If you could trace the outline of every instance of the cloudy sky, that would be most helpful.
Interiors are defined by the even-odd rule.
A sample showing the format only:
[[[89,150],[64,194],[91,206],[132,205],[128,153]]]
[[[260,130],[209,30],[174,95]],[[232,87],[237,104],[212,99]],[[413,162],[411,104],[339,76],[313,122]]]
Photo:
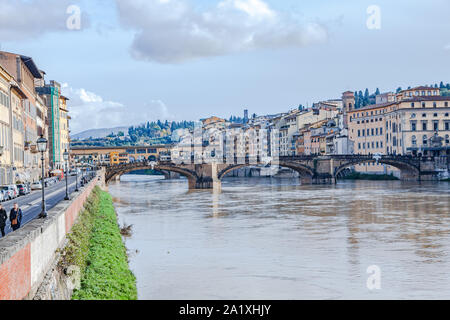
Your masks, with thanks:
[[[245,107],[252,113],[262,114],[286,111],[301,104],[310,105],[317,100],[341,97],[342,91],[379,88],[383,91],[441,81],[450,82],[450,0],[380,0],[336,1],[326,0],[310,1],[288,0],[0,0],[0,49],[32,56],[40,68],[46,71],[48,80],[54,79],[63,84],[65,94],[69,95],[73,134],[88,129],[138,124],[148,120],[194,120],[211,115],[226,117],[242,114]],[[79,31],[77,27],[77,7],[81,11]],[[371,8],[374,4],[380,9],[380,16]]]

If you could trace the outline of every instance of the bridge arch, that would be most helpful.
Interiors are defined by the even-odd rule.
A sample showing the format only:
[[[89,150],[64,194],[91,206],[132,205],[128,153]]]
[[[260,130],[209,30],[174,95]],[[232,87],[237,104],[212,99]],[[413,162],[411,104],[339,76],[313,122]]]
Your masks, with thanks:
[[[167,165],[157,165],[153,166],[145,164],[143,165],[136,165],[130,164],[126,165],[114,167],[110,167],[105,177],[106,183],[107,183],[127,173],[139,170],[153,170],[158,171],[163,173],[166,172],[174,172],[186,177],[188,179],[189,187],[190,189],[194,189],[199,179],[196,173],[188,169]]]
[[[415,181],[419,180],[420,176],[420,169],[416,165],[411,163],[407,161],[403,161],[399,159],[388,159],[390,158],[384,159],[382,158],[378,160],[379,164],[389,165],[396,168],[400,170],[401,180],[410,181]],[[338,179],[340,173],[352,166],[368,163],[374,163],[378,162],[374,159],[367,158],[365,159],[355,159],[341,164],[335,168],[334,177],[335,180]]]
[[[315,175],[314,170],[308,166],[299,163],[289,162],[280,162],[278,166],[291,169],[299,173],[300,178],[303,183],[311,183],[313,178]],[[236,164],[228,166],[218,173],[218,179],[221,181],[228,173],[242,168],[256,166],[252,164]]]

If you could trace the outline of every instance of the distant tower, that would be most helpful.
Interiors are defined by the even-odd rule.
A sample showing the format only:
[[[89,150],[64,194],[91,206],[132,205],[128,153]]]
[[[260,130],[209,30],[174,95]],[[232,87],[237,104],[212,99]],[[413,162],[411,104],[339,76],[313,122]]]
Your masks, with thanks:
[[[345,91],[347,92],[344,92],[342,97],[343,105],[343,113],[344,127],[347,128],[348,128],[348,121],[349,121],[347,113],[350,111],[354,110],[355,106],[355,98],[354,93],[350,91]]]
[[[246,108],[244,111],[244,124],[248,123],[249,118],[248,117],[248,111]]]

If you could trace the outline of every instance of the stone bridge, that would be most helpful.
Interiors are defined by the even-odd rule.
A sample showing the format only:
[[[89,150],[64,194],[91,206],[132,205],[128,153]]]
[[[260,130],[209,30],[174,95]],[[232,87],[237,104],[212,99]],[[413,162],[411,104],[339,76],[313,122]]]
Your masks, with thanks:
[[[189,164],[176,164],[170,161],[150,162],[137,162],[106,167],[105,181],[106,183],[127,173],[138,170],[149,169],[164,172],[173,172],[185,176],[188,180],[190,189],[203,189],[220,188],[222,180],[226,174],[234,170],[251,166],[271,166],[290,168],[298,173],[302,184],[334,184],[341,172],[347,168],[360,164],[369,163],[376,163],[390,165],[400,170],[401,180],[411,181],[434,180],[440,172],[449,170],[450,164],[448,157],[441,157],[437,158],[429,157],[398,156],[390,155],[385,156],[363,155],[332,155],[330,156],[297,156],[279,157],[278,162],[268,163],[261,163],[258,158],[251,162],[249,158],[238,162],[236,158],[234,164],[217,163]]]

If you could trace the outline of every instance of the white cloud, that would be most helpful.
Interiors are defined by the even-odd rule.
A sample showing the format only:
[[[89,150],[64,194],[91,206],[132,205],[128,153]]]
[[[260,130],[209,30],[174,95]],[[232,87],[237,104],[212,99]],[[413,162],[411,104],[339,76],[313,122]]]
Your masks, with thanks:
[[[0,41],[5,41],[29,39],[39,36],[47,32],[62,31],[68,31],[66,22],[70,15],[66,12],[68,7],[78,1],[70,0],[0,0]],[[81,17],[82,27],[86,27],[89,22],[84,13]]]
[[[160,119],[161,120],[172,120],[174,117],[170,114],[166,105],[161,100],[152,100],[141,106],[137,106],[132,108],[119,102],[105,100],[100,96],[83,88],[73,88],[66,84],[62,85],[63,94],[69,98],[69,113],[72,119],[70,123],[71,134],[75,134],[90,129],[97,129],[124,126],[138,125],[148,121]]]
[[[262,0],[224,0],[207,10],[200,10],[190,6],[188,2],[184,0],[116,0],[122,24],[136,31],[131,50],[133,56],[138,59],[167,63],[176,63],[198,58],[223,55],[262,48],[300,47],[327,40],[327,29],[319,23],[311,23],[301,24],[289,16],[273,10]]]

